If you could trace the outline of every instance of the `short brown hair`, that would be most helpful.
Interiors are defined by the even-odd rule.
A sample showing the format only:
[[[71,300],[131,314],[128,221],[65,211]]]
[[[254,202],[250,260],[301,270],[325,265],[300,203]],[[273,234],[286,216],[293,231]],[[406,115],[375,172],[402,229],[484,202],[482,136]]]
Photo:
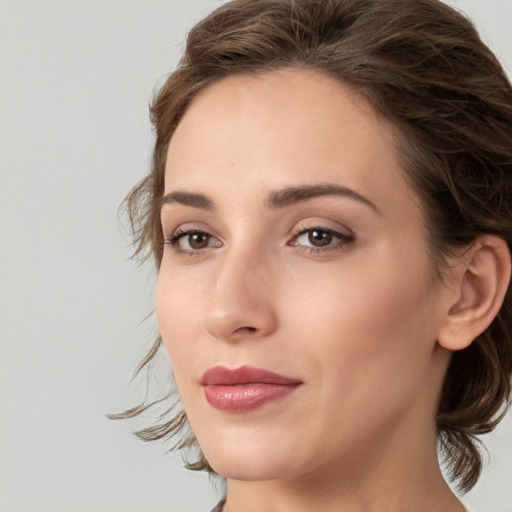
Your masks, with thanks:
[[[152,171],[128,195],[126,203],[134,233],[136,254],[154,258],[158,267],[162,257],[162,238],[159,214],[159,199],[163,196],[165,161],[170,140],[185,111],[197,93],[212,83],[232,74],[255,74],[287,67],[303,67],[319,71],[346,83],[370,100],[376,110],[397,127],[403,169],[412,187],[422,200],[433,267],[441,278],[445,257],[458,247],[466,246],[483,233],[495,234],[512,246],[512,88],[495,56],[480,39],[472,23],[461,14],[437,0],[235,0],[220,7],[190,30],[182,62],[160,89],[152,105],[151,114],[156,133]],[[490,432],[502,417],[509,399],[512,363],[511,294],[509,289],[499,314],[489,328],[465,350],[454,353],[443,386],[436,418],[440,443],[453,478],[462,490],[468,490],[476,483],[481,471],[482,461],[475,435]],[[146,441],[180,434],[187,425],[185,413],[181,411],[171,419],[137,432]],[[153,404],[142,404],[116,417],[136,416]],[[162,342],[160,337],[138,369],[145,367],[155,355]],[[212,471],[201,453],[199,459],[187,467]],[[178,448],[197,444],[191,433],[176,444]]]

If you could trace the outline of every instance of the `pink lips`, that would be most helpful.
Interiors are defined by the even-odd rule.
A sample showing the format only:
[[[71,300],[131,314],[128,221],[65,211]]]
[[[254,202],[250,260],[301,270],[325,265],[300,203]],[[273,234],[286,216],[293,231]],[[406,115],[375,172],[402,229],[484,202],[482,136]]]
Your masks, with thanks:
[[[209,369],[203,376],[201,382],[205,391],[206,398],[213,407],[219,410],[229,412],[243,412],[255,409],[273,400],[284,397],[294,392],[301,383],[301,381],[282,376],[266,370],[245,366],[234,369],[230,369],[220,366]]]

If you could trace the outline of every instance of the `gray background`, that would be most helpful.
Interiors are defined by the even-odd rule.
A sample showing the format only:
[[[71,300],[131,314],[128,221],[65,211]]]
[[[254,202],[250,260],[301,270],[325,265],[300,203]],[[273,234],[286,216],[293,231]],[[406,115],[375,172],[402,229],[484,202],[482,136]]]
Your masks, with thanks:
[[[206,476],[183,470],[180,455],[165,455],[165,445],[149,446],[135,439],[130,432],[141,422],[111,422],[103,414],[133,405],[145,393],[142,380],[128,386],[129,375],[150,345],[155,332],[152,310],[153,276],[129,261],[129,239],[117,222],[117,208],[125,193],[148,169],[152,139],[147,112],[154,85],[175,65],[187,29],[220,2],[212,0],[0,0],[0,343],[0,512],[205,511],[216,502],[217,494]],[[487,441],[492,460],[478,486],[464,500],[476,512],[512,512],[512,413]],[[508,0],[461,0],[452,2],[470,15],[510,72],[512,68],[512,2]],[[158,388],[167,378],[165,360],[155,382]]]

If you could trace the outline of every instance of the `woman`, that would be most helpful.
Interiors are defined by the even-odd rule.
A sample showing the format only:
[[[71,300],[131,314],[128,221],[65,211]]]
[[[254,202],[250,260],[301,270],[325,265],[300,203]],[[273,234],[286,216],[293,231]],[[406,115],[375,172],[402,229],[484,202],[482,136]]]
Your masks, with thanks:
[[[475,484],[482,468],[475,435],[491,431],[502,415],[509,396],[512,353],[509,282],[512,233],[512,90],[502,68],[465,18],[437,0],[236,0],[221,7],[191,30],[181,65],[166,81],[151,107],[156,136],[152,173],[129,194],[127,203],[135,231],[137,252],[154,257],[158,268],[156,307],[161,336],[141,366],[146,366],[163,342],[169,355],[184,410],[139,434],[147,440],[183,434],[176,446],[199,448],[199,459],[188,466],[225,476],[228,494],[218,511],[460,511],[465,509],[441,476],[436,448],[439,441],[453,479],[464,492]],[[143,404],[122,416],[135,416],[149,406]]]

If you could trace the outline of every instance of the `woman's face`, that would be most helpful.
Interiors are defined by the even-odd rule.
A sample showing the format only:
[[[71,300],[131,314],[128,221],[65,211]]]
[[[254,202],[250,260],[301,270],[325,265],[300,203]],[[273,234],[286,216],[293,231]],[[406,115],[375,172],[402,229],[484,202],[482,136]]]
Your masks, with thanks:
[[[367,102],[346,86],[316,72],[285,70],[257,76],[234,76],[207,87],[192,103],[170,142],[165,178],[165,203],[160,214],[166,243],[159,273],[156,302],[158,321],[187,416],[205,455],[215,470],[228,478],[255,480],[302,477],[317,471],[350,468],[354,473],[387,452],[395,454],[427,441],[435,445],[434,411],[448,356],[435,341],[446,303],[443,286],[434,278],[428,261],[422,212],[399,167],[390,125],[376,115]]]

